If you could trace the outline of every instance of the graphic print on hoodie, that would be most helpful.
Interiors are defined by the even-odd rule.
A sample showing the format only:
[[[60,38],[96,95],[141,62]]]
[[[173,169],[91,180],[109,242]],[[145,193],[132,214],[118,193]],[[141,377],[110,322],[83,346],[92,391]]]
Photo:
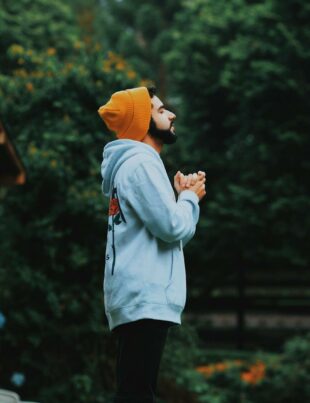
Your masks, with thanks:
[[[119,325],[144,318],[159,319],[181,324],[181,317],[186,301],[186,277],[183,248],[194,235],[199,216],[198,196],[192,191],[186,190],[181,192],[176,200],[174,192],[162,160],[156,150],[147,144],[133,140],[124,139],[108,142],[104,148],[101,168],[103,193],[109,200],[109,209],[105,264],[103,286],[105,311],[108,321],[110,330]]]
[[[112,231],[112,248],[113,254],[112,259],[112,275],[114,274],[114,270],[116,258],[115,237],[114,225],[120,225],[122,221],[126,223],[126,221],[121,210],[121,209],[117,193],[117,189],[115,186],[112,191],[112,194],[110,199],[109,210],[109,214],[108,212],[109,218],[108,231]],[[110,259],[110,257],[107,253],[106,257],[106,261]],[[110,218],[111,216],[111,220],[110,222]]]

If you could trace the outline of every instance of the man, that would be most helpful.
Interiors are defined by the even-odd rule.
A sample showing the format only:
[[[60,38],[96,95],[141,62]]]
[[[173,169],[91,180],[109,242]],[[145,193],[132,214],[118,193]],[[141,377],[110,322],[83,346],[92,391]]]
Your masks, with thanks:
[[[175,114],[166,109],[162,102],[155,94],[156,88],[139,87],[114,93],[109,101],[97,111],[110,130],[114,131],[118,139],[110,142],[104,147],[101,169],[103,194],[110,198],[104,281],[104,297],[105,311],[111,331],[118,335],[118,349],[116,367],[117,391],[114,402],[131,403],[155,402],[158,372],[169,326],[181,324],[181,316],[186,300],[186,277],[183,252],[183,247],[194,235],[199,216],[199,202],[205,195],[205,173],[201,171],[187,176],[178,171],[174,178],[174,185],[178,195],[177,201],[160,155],[164,144],[173,144],[177,138],[174,126]]]

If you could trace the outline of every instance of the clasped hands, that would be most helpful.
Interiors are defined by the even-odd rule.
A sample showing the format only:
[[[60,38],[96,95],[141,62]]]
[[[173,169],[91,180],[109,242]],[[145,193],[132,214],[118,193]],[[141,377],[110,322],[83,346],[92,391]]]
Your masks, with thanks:
[[[178,194],[184,190],[191,190],[195,192],[200,200],[204,197],[206,193],[205,189],[206,173],[203,171],[198,171],[198,173],[188,174],[190,175],[184,175],[182,172],[178,171],[174,177],[174,187]]]

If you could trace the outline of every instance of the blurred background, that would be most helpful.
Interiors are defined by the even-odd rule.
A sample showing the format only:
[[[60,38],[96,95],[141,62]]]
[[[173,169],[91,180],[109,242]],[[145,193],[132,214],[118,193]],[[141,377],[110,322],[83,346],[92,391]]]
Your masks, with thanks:
[[[310,400],[310,316],[309,228],[310,220],[309,173],[310,3],[300,0],[76,0],[0,0],[0,381],[0,388],[16,391],[21,398],[46,403],[109,403],[115,387],[114,373],[116,345],[109,331],[104,311],[102,288],[108,205],[101,192],[100,164],[104,145],[115,138],[105,127],[96,110],[117,90],[150,84],[156,85],[159,96],[177,116],[175,125],[179,138],[175,145],[166,147],[161,155],[171,180],[178,169],[185,173],[206,170],[206,196],[201,205],[201,214],[195,237],[185,249],[187,272],[187,299],[181,326],[171,328],[161,366],[158,392],[161,403],[304,403]]]

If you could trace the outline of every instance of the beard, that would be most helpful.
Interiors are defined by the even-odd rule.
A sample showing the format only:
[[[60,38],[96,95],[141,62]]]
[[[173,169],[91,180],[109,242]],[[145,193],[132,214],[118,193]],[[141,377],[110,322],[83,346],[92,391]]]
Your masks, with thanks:
[[[171,131],[172,122],[170,128],[171,129],[160,129],[157,127],[155,122],[153,118],[151,118],[149,130],[149,134],[153,137],[159,139],[165,144],[172,144],[176,142],[177,140],[177,135]]]

